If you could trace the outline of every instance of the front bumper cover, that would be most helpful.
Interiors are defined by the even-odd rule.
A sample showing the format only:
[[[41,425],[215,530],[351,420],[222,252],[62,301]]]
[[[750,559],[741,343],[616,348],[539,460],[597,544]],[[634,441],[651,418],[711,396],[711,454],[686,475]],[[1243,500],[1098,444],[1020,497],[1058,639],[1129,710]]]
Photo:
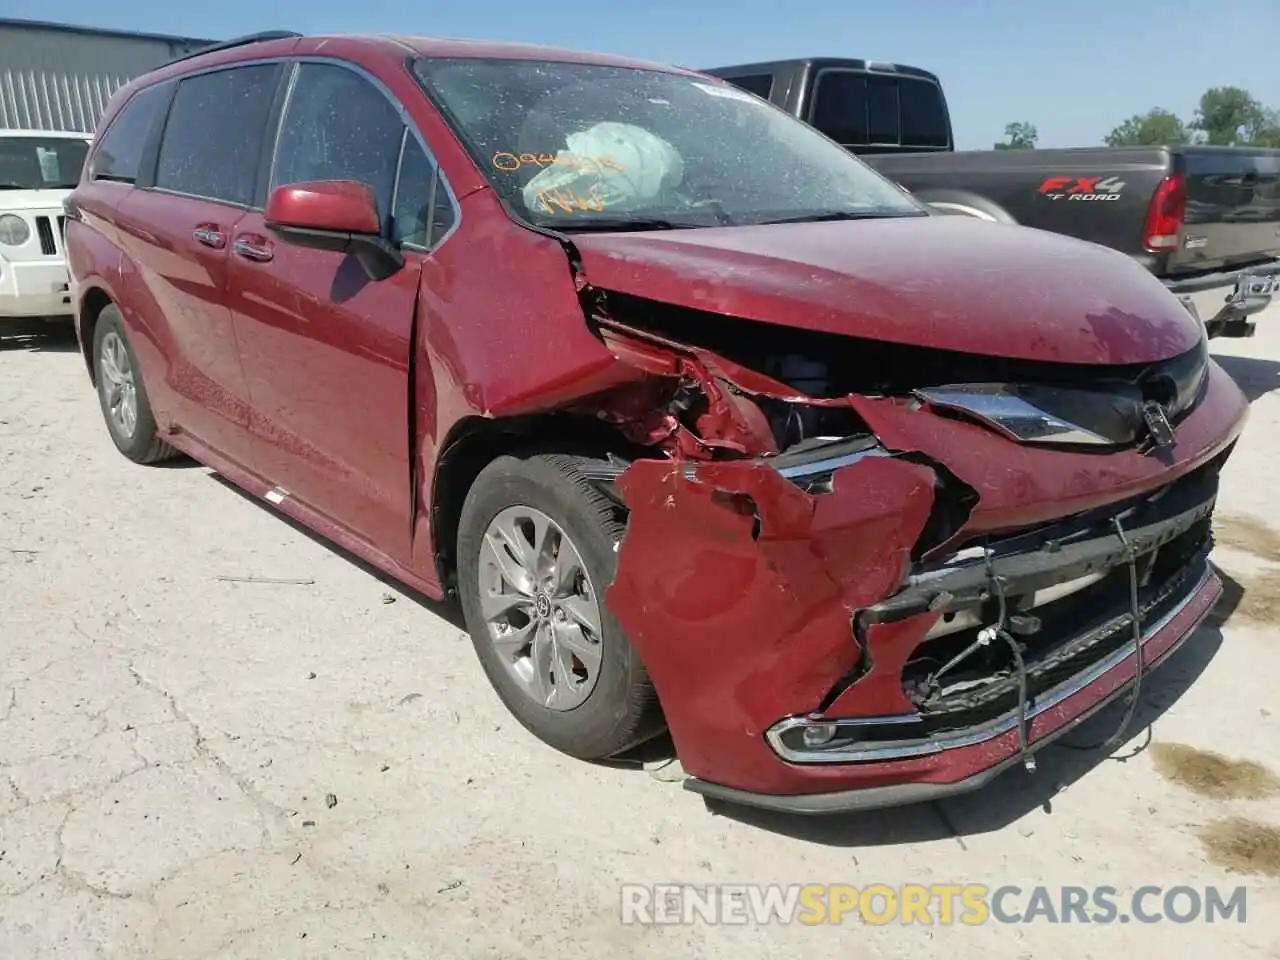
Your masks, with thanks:
[[[854,789],[781,795],[738,789],[696,777],[685,784],[689,790],[730,802],[795,813],[833,813],[926,801],[977,789],[1020,760],[1026,759],[1130,689],[1137,675],[1165,660],[1206,616],[1221,593],[1221,585],[1207,558],[1210,543],[1205,531],[1215,503],[1218,482],[1214,472],[1201,472],[1172,485],[1163,493],[1107,513],[1125,521],[1126,535],[1107,534],[1104,516],[1078,518],[1059,540],[1053,528],[1008,539],[978,561],[950,561],[912,576],[898,593],[861,611],[864,622],[888,622],[961,609],[983,600],[984,585],[997,575],[1011,595],[1029,596],[1043,585],[1068,581],[1080,574],[1154,557],[1161,548],[1174,553],[1161,581],[1144,587],[1139,601],[1142,653],[1140,661],[1132,638],[1132,616],[1121,612],[1081,626],[1078,633],[1042,651],[1026,670],[1037,686],[1021,712],[1014,705],[977,723],[951,723],[945,715],[940,731],[926,729],[940,717],[923,713],[843,717],[820,713],[783,718],[765,736],[779,760],[790,768],[846,772],[873,785]],[[875,783],[886,771],[900,771],[902,782]],[[804,735],[820,729],[825,739],[810,745]],[[1195,544],[1189,556],[1177,550],[1189,540]],[[1020,724],[1026,724],[1026,745],[1018,740]]]
[[[70,317],[73,312],[66,265],[62,260],[10,261],[0,258],[0,316],[13,318]]]
[[[938,800],[980,789],[1023,760],[1013,727],[1016,721],[1011,718],[988,732],[946,746],[952,768],[967,771],[956,779],[928,779],[929,774],[900,782],[819,793],[777,795],[738,789],[695,778],[685,780],[684,788],[712,799],[785,813],[808,815],[848,813]],[[1126,648],[1048,698],[1029,712],[1031,754],[1043,749],[1124,695],[1133,686],[1137,673],[1133,647]],[[1160,665],[1179,649],[1209,613],[1222,593],[1221,580],[1206,566],[1197,586],[1174,611],[1144,633],[1144,660],[1148,670]]]

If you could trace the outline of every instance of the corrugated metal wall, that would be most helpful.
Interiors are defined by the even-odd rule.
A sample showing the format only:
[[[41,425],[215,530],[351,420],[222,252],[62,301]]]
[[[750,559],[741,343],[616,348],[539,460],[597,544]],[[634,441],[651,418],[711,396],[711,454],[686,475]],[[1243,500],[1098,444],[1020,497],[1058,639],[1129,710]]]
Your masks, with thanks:
[[[98,34],[0,22],[0,128],[47,129],[92,132],[113,93],[134,77],[199,46],[200,42]]]

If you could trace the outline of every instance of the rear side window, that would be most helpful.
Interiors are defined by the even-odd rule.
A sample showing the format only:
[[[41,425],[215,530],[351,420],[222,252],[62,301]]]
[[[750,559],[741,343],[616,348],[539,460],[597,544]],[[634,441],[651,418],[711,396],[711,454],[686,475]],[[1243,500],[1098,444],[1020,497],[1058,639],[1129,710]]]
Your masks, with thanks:
[[[940,87],[935,83],[922,79],[869,74],[846,70],[827,70],[820,73],[816,82],[811,123],[839,143],[850,146],[898,146],[912,148],[947,147],[949,143],[945,107]]]
[[[194,196],[248,206],[251,202],[262,144],[275,90],[278,68],[270,63],[223,70],[187,77],[179,83],[164,131],[156,175],[156,187]]]
[[[938,84],[921,79],[902,78],[899,82],[901,141],[903,147],[945,148],[950,145],[950,139],[944,99]]]
[[[384,223],[390,218],[397,163],[405,126],[396,108],[374,85],[350,69],[329,64],[301,63],[287,105],[279,138],[271,186],[315,180],[355,180],[368,184],[374,191]]]
[[[724,77],[726,81],[761,98],[768,100],[772,91],[774,78],[772,74],[759,74],[736,77]]]
[[[167,82],[141,89],[132,97],[110,124],[94,154],[91,173],[92,179],[133,183],[137,179],[142,156],[154,127],[166,105],[172,88]]]

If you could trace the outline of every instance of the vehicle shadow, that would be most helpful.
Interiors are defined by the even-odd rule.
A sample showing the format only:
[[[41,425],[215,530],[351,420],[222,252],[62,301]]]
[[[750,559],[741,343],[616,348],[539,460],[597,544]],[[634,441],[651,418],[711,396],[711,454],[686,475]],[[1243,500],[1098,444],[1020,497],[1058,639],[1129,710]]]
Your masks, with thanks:
[[[1280,362],[1268,359],[1229,355],[1214,355],[1213,359],[1231,376],[1251,403],[1269,393],[1280,389]]]
[[[1204,624],[1209,627],[1219,627],[1229,620],[1239,606],[1245,595],[1244,587],[1227,572],[1215,564],[1214,569],[1223,584],[1223,593],[1219,600],[1210,613]]]
[[[454,601],[436,601],[410,588],[361,558],[314,532],[295,519],[268,507],[257,498],[236,486],[232,482],[216,472],[211,472],[212,478],[229,490],[275,519],[284,523],[300,534],[373,577],[395,593],[408,599],[458,629],[466,631],[460,606]]]
[[[179,452],[167,459],[148,464],[148,469],[154,470],[185,469],[204,467],[202,464],[182,452]]]
[[[1012,768],[979,791],[938,801],[853,814],[807,817],[758,810],[715,802],[707,803],[711,812],[757,828],[812,843],[851,848],[958,838],[985,834],[1006,828],[1036,808],[1053,813],[1053,798],[1105,762],[1128,762],[1145,751],[1152,739],[1152,726],[1193,684],[1210,663],[1224,640],[1218,626],[1230,611],[1225,607],[1218,607],[1213,621],[1198,629],[1173,656],[1143,678],[1139,703],[1129,727],[1128,742],[1106,754],[1100,749],[1122,723],[1129,702],[1124,696],[1036,754],[1037,770],[1030,774],[1020,767]],[[1235,603],[1242,593],[1236,584]]]
[[[0,318],[0,351],[23,350],[31,352],[77,352],[79,349],[72,322],[59,320],[21,319]]]

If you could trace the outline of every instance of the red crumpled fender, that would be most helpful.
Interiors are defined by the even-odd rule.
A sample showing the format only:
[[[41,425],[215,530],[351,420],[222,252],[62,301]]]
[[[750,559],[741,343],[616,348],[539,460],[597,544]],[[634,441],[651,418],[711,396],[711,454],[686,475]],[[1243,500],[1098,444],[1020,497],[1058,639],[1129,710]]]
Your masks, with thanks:
[[[679,462],[636,460],[615,483],[630,512],[627,534],[620,546],[617,573],[604,598],[651,674],[686,773],[719,783],[749,782],[769,774],[776,762],[761,735],[782,716],[815,708],[859,660],[859,649],[850,629],[852,612],[889,594],[901,583],[933,505],[935,476],[927,466],[879,455],[836,470],[831,493],[810,496],[765,464],[745,460],[699,464],[691,480]],[[900,698],[887,697],[872,706],[893,713]]]

